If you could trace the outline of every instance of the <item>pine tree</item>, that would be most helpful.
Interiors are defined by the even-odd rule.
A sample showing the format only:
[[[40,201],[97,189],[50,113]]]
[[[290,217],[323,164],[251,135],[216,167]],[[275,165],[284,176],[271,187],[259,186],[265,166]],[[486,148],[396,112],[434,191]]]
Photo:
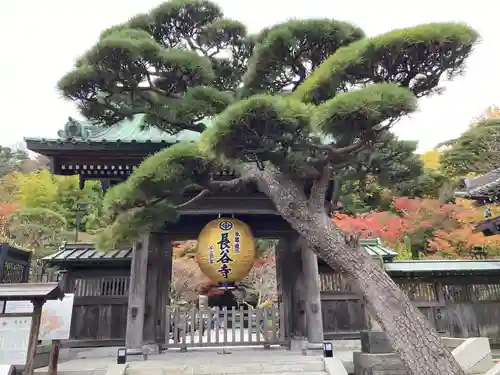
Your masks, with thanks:
[[[76,102],[83,115],[99,123],[110,124],[137,114],[144,114],[147,124],[174,133],[190,131],[202,133],[198,143],[180,143],[152,156],[143,163],[126,182],[117,186],[106,195],[108,208],[113,214],[112,234],[132,236],[177,217],[177,208],[185,203],[184,190],[198,186],[200,197],[222,190],[236,189],[253,183],[272,200],[281,215],[326,263],[342,270],[357,282],[393,346],[413,375],[464,374],[453,357],[442,345],[438,334],[391,280],[355,242],[350,242],[332,222],[324,208],[328,181],[339,171],[349,167],[364,150],[376,148],[393,123],[416,109],[418,98],[440,91],[439,83],[442,76],[452,77],[460,73],[478,37],[475,31],[460,23],[435,23],[394,31],[371,38],[365,38],[362,30],[350,24],[333,20],[292,20],[269,28],[256,35],[248,35],[244,24],[224,17],[218,6],[206,0],[173,0],[103,32],[98,42],[76,62],[75,69],[60,79],[59,87],[65,97]],[[229,163],[239,171],[239,178],[228,182],[212,181],[211,172],[222,162]],[[313,182],[309,195],[304,192],[305,182]]]

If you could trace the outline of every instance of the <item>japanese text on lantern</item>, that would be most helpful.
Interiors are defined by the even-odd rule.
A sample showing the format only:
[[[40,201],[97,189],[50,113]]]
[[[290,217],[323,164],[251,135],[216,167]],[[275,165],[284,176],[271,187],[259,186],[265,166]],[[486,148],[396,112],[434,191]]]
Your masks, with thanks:
[[[210,264],[214,264],[215,260],[214,251],[214,246],[210,245],[209,248],[209,262]]]
[[[239,232],[235,232],[234,239],[234,251],[235,253],[239,253],[240,251],[240,234]]]
[[[224,221],[219,224],[220,231],[220,238],[217,244],[219,247],[220,252],[220,256],[216,263],[222,263],[218,271],[226,280],[231,272],[229,264],[233,261],[230,256],[231,244],[229,237],[229,231],[232,229],[233,225],[230,221]]]

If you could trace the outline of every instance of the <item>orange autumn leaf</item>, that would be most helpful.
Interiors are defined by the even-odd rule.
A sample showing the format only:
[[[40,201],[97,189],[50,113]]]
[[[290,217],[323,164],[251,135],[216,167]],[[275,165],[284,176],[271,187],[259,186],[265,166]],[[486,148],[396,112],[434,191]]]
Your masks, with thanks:
[[[372,212],[355,216],[350,216],[340,213],[335,214],[333,219],[336,225],[343,231],[356,234],[363,238],[380,238],[385,243],[394,248],[403,243],[406,235],[421,241],[420,245],[425,243],[425,253],[443,257],[469,257],[470,251],[478,247],[485,247],[493,251],[500,247],[500,236],[485,237],[482,233],[473,232],[476,223],[484,218],[484,208],[473,207],[467,201],[454,204],[441,204],[438,200],[426,199],[412,199],[405,197],[394,198],[392,204],[391,211],[377,212]],[[491,206],[491,211],[495,214],[499,212],[499,208]]]
[[[1,204],[0,207],[0,236],[6,236],[7,232],[7,227],[9,219],[13,212],[17,209],[17,205],[13,204]]]

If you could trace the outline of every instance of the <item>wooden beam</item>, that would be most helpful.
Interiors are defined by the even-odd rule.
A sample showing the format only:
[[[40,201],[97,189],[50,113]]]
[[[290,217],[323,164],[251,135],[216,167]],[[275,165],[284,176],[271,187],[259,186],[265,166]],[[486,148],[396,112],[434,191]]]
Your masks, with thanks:
[[[127,316],[126,339],[126,349],[142,349],[143,339],[144,319],[146,292],[147,268],[147,264],[150,241],[150,236],[148,232],[140,239],[134,242],[133,249],[131,269]]]
[[[258,238],[272,238],[276,239],[285,234],[293,233],[293,229],[289,225],[280,215],[256,215],[236,214],[233,216],[249,225],[254,236]],[[168,223],[164,229],[164,233],[175,234],[175,240],[195,240],[204,226],[212,220],[216,219],[218,215],[213,214],[209,215],[184,215],[175,223]]]
[[[210,214],[214,215],[223,214],[237,214],[270,215],[277,215],[277,212],[273,202],[264,194],[255,192],[257,193],[242,195],[243,194],[222,195],[210,196],[187,206],[180,211],[181,215],[199,215]],[[185,200],[189,200],[188,196]]]

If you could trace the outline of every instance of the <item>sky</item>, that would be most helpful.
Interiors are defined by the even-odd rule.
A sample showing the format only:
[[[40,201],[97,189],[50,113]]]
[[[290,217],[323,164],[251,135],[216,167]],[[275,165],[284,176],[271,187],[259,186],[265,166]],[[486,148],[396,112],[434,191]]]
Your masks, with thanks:
[[[499,26],[500,2],[485,0],[468,1],[434,0],[407,1],[395,0],[355,0],[345,1],[309,0],[305,1],[289,0],[215,0],[221,7],[227,17],[241,21],[253,32],[291,18],[331,18],[351,22],[362,28],[369,37],[397,28],[410,27],[421,23],[455,21],[466,22],[480,33],[482,40],[468,61],[466,74],[447,84],[445,94],[421,100],[418,112],[398,123],[394,130],[401,139],[419,140],[419,152],[431,149],[438,143],[456,137],[467,128],[473,118],[477,117],[490,105],[500,105],[500,75],[498,69],[500,59]],[[19,145],[24,136],[56,137],[56,132],[64,126],[68,116],[80,117],[72,103],[62,99],[56,89],[58,79],[71,69],[76,59],[95,43],[101,31],[161,4],[162,0],[91,0],[79,1],[57,0],[19,0],[2,2],[0,6],[0,34],[2,38],[2,58],[0,64],[3,82],[0,92],[0,102],[3,106],[0,145]]]

